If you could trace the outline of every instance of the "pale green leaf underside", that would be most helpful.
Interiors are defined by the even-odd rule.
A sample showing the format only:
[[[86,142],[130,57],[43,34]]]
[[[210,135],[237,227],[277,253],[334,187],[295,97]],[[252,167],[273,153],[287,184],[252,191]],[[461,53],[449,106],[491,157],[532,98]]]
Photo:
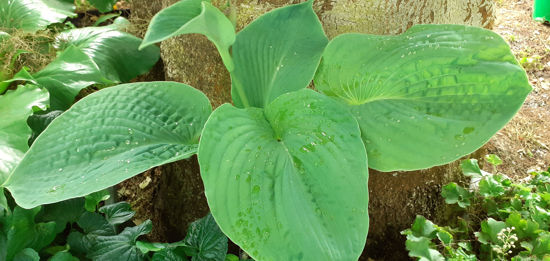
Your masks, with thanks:
[[[20,86],[15,90],[11,90],[0,96],[0,183],[4,182],[13,168],[15,168],[28,148],[27,142],[31,134],[31,130],[26,123],[27,119],[32,113],[35,106],[45,110],[48,101],[48,92],[35,86],[28,85],[26,86]]]
[[[184,84],[172,82],[149,82],[120,85],[99,91],[84,98],[54,120],[36,140],[19,165],[4,185],[10,190],[18,205],[27,208],[81,196],[109,187],[153,167],[189,157],[196,152],[198,140],[203,125],[211,111],[211,106],[206,96],[199,91]]]
[[[205,35],[217,48],[221,56],[224,63],[230,72],[233,66],[229,52],[229,47],[235,42],[235,31],[233,25],[225,15],[208,1],[194,0],[183,0],[172,5],[162,10],[154,16],[150,23],[140,49],[153,44],[178,35],[196,33]]]
[[[127,82],[139,75],[148,72],[160,57],[160,52],[158,46],[150,46],[141,50],[137,50],[142,40],[128,33],[119,31],[117,25],[124,23],[125,19],[119,18],[116,24],[108,26],[98,27],[90,27],[68,30],[58,35],[54,44],[57,49],[63,50],[72,45],[74,45],[93,60],[97,66],[107,79],[117,82]]]
[[[263,15],[237,34],[237,37],[232,49],[235,68],[232,74],[232,97],[234,104],[238,107],[252,106],[262,108],[282,94],[306,88],[312,79],[319,62],[322,52],[328,41],[324,33],[320,22],[312,8],[312,0],[301,4],[293,5],[277,9]]]
[[[359,123],[369,158],[369,167],[383,171],[421,169],[450,162],[476,150],[509,121],[518,110],[531,89],[524,71],[517,63],[507,44],[496,34],[485,29],[455,25],[419,25],[398,36],[381,36],[354,34],[341,35],[330,42],[325,51],[315,81],[316,88],[330,96],[335,96],[347,103]]]
[[[45,28],[49,24],[62,22],[69,16],[74,16],[75,14],[65,8],[55,8],[60,6],[52,4],[56,1],[30,0],[2,0],[0,3],[0,29],[8,30],[19,29],[31,33]]]
[[[206,194],[211,211],[223,232],[256,260],[356,260],[362,251],[368,230],[368,197],[367,182],[368,176],[366,152],[362,143],[357,123],[345,108],[327,97],[307,89],[280,96],[263,110],[258,108],[239,109],[227,104],[218,108],[207,121],[199,146],[199,161]]]

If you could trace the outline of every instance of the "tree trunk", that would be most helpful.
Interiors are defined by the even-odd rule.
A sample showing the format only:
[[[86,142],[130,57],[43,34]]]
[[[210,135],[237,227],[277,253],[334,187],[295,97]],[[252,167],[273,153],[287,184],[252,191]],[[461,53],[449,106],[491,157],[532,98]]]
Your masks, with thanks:
[[[419,171],[409,172],[382,173],[371,170],[369,183],[370,203],[370,227],[364,259],[368,256],[378,259],[389,260],[401,260],[407,258],[404,249],[404,238],[398,232],[410,226],[416,214],[420,214],[432,219],[441,219],[444,207],[440,194],[442,185],[460,179],[458,161],[447,165]],[[355,32],[377,34],[399,34],[414,24],[429,23],[447,23],[466,24],[491,28],[494,22],[494,3],[489,0],[319,0],[314,3],[314,7],[323,24],[326,34],[330,38],[345,32]],[[188,223],[203,216],[208,211],[196,159],[194,158],[159,167],[125,182],[121,194],[138,208],[138,218],[143,219],[149,218],[153,219],[155,229],[153,238],[159,240],[179,240],[184,237]],[[182,82],[190,85],[204,92],[210,99],[214,107],[230,101],[230,78],[215,48],[205,37],[197,35],[185,35],[161,42],[161,52],[166,80]],[[237,9],[237,31],[259,16],[274,8],[294,3],[298,1],[266,0],[256,1],[238,0],[234,4]],[[167,7],[177,0],[132,0],[132,20],[140,22],[150,20],[151,16],[162,7]],[[148,176],[153,181],[141,192],[138,184],[145,182]],[[225,1],[213,0],[214,6],[223,6]]]

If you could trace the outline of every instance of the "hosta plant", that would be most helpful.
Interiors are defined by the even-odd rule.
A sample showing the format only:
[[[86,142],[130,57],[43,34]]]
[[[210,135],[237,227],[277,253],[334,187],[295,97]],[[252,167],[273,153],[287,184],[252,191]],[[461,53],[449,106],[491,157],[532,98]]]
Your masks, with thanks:
[[[200,33],[212,41],[231,75],[233,104],[222,105],[213,112],[205,95],[185,84],[169,82],[133,83],[104,89],[83,99],[53,121],[38,138],[3,186],[9,190],[19,205],[26,208],[80,196],[111,186],[149,168],[189,157],[197,152],[208,202],[213,216],[223,232],[256,260],[356,260],[361,254],[368,232],[368,167],[383,171],[420,169],[453,161],[479,148],[515,114],[531,89],[523,69],[519,66],[504,40],[489,30],[457,25],[419,25],[398,36],[380,36],[360,34],[343,34],[328,42],[310,1],[277,9],[258,18],[236,35],[231,22],[207,1],[183,0],[161,11],[153,18],[141,48],[179,34]],[[317,91],[306,88],[313,79]]]

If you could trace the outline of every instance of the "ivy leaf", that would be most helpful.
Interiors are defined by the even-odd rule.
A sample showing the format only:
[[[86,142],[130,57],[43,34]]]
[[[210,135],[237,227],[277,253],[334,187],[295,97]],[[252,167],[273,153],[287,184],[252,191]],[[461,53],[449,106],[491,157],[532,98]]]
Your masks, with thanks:
[[[40,222],[48,222],[53,221],[56,223],[56,227],[55,232],[60,234],[66,227],[67,223],[72,223],[77,222],[85,211],[84,206],[84,198],[76,198],[56,203],[43,205],[41,213],[35,219]]]
[[[209,118],[201,137],[198,156],[207,199],[213,216],[224,233],[252,257],[256,260],[354,260],[360,257],[368,230],[367,158],[357,124],[346,108],[327,96],[306,89],[280,96],[264,109],[254,108],[237,108],[227,104],[220,106]]]
[[[145,256],[136,246],[136,242],[138,237],[149,233],[152,229],[152,222],[148,220],[137,226],[125,228],[119,235],[107,236],[99,236],[95,238],[96,242],[95,242],[87,255],[88,258],[95,260],[134,260],[136,261],[145,260]]]
[[[494,197],[502,195],[505,193],[505,190],[501,183],[494,178],[494,176],[486,176],[480,181],[479,186],[479,190],[480,194],[484,197]]]
[[[212,215],[208,214],[207,216],[190,224],[187,234],[184,240],[185,245],[193,250],[192,260],[195,261],[218,260],[223,260],[226,256],[228,245],[228,239],[218,226]]]
[[[447,245],[451,244],[453,236],[448,232],[443,230],[438,230],[437,235],[437,237],[440,241],[446,245]]]
[[[100,213],[104,213],[106,219],[110,224],[114,226],[125,222],[131,219],[136,213],[132,210],[130,204],[126,202],[118,202],[113,204],[112,204],[101,207],[99,210]]]
[[[197,33],[205,35],[216,47],[225,65],[229,71],[233,71],[233,63],[229,52],[229,48],[235,41],[235,31],[231,21],[228,20],[222,12],[212,5],[209,0],[205,1],[197,0],[182,0],[160,11],[152,18],[143,41],[141,44],[140,49],[147,47],[153,44],[179,35]]]
[[[248,106],[263,108],[279,96],[286,93],[306,88],[312,79],[321,57],[322,52],[328,41],[324,33],[320,22],[312,7],[313,0],[304,3],[278,8],[259,17],[238,33],[232,51],[235,67],[231,76],[232,80],[232,97],[234,105],[241,108]]]
[[[0,123],[0,183],[5,181],[10,173],[20,161],[25,153],[28,149],[27,141],[31,134],[31,130],[26,123],[26,120],[36,107],[45,109],[48,102],[49,96],[47,91],[32,85],[18,86],[16,90],[10,90],[3,95],[0,95],[0,114],[2,119]]]
[[[32,132],[30,139],[29,137],[28,145],[30,146],[34,141],[55,118],[64,112],[60,110],[54,110],[52,111],[44,111],[36,112],[29,116],[27,120],[27,125],[31,128]]]
[[[107,188],[136,175],[152,167],[187,158],[196,152],[198,140],[204,124],[211,111],[211,106],[206,96],[199,91],[184,84],[172,82],[146,82],[121,85],[104,89],[87,96],[74,105],[67,111],[55,119],[34,143],[5,185],[20,206],[31,207],[83,196]]]
[[[431,221],[420,215],[417,215],[413,224],[410,230],[411,231],[413,236],[418,237],[425,237],[429,239],[431,239],[435,238],[437,230],[435,226]]]
[[[97,206],[102,202],[109,199],[110,195],[109,191],[105,189],[106,190],[101,190],[90,194],[85,196],[85,209],[90,212],[94,212],[97,210]]]
[[[62,22],[68,17],[73,17],[77,15],[65,8],[58,8],[61,7],[52,5],[53,0],[4,0],[0,2],[0,28],[8,30],[20,29],[26,32],[32,33],[42,29],[45,29],[49,24]]]
[[[457,203],[461,208],[465,208],[469,206],[470,206],[470,200],[472,197],[472,193],[471,193],[460,186],[453,182],[452,182],[445,186],[444,186],[441,193],[447,204],[453,204]]]
[[[458,25],[415,25],[403,34],[396,36],[385,36],[358,34],[343,34],[333,39],[324,51],[322,60],[314,80],[316,88],[348,105],[359,123],[369,158],[369,167],[382,171],[422,169],[451,162],[476,150],[506,124],[518,110],[531,90],[526,74],[515,58],[506,42],[496,33],[481,28]]]
[[[477,159],[469,159],[461,161],[461,169],[464,175],[472,178],[473,179],[480,179],[484,176],[483,172],[479,167]]]
[[[498,243],[499,241],[497,237],[497,234],[507,227],[505,222],[495,220],[491,218],[487,220],[482,222],[481,225],[481,232],[475,232],[475,234],[478,239],[478,241],[484,244]]]

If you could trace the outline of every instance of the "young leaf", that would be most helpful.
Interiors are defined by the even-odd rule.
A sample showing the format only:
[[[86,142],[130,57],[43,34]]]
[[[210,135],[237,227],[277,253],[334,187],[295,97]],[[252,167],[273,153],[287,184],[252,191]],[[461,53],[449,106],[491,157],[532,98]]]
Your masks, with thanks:
[[[116,82],[127,82],[139,75],[148,72],[158,60],[160,56],[160,52],[158,46],[152,46],[139,50],[137,50],[142,40],[128,33],[120,31],[116,25],[99,27],[89,27],[69,30],[57,35],[54,45],[58,50],[64,50],[70,46],[73,45],[91,58],[108,80]]]
[[[60,116],[56,118],[38,138],[5,184],[19,205],[27,208],[81,196],[109,187],[153,167],[189,157],[195,153],[200,133],[207,118],[211,111],[211,106],[206,96],[199,91],[184,84],[172,82],[148,82],[121,85],[104,89],[85,97]]]
[[[357,123],[345,108],[330,98],[307,89],[280,96],[264,109],[248,108],[240,109],[227,104],[220,106],[207,121],[199,145],[199,161],[207,198],[212,214],[225,234],[256,260],[356,260],[362,252],[368,230],[368,195],[367,184],[368,174],[366,153],[361,141]]]
[[[436,231],[437,231],[434,225],[431,221],[420,215],[417,215],[413,224],[411,228],[412,235],[416,237],[425,237],[430,239],[434,239],[436,235]]]
[[[90,212],[94,212],[97,210],[97,206],[102,202],[109,199],[110,195],[109,191],[105,189],[106,190],[101,190],[96,192],[90,193],[91,194],[85,196],[85,204],[84,206],[86,210]]]
[[[6,180],[9,174],[21,160],[24,154],[28,149],[27,141],[31,133],[31,129],[26,125],[27,118],[33,113],[33,107],[37,107],[45,109],[48,102],[49,96],[47,91],[32,85],[20,86],[15,90],[11,90],[0,96],[0,113],[1,117],[0,124],[0,183]]]
[[[497,243],[499,242],[499,239],[497,238],[497,234],[502,231],[506,227],[506,223],[489,218],[488,220],[482,222],[481,225],[481,232],[475,232],[475,234],[478,239],[478,241],[484,244]]]
[[[46,222],[53,221],[56,223],[56,227],[55,232],[60,234],[66,227],[67,223],[72,223],[77,222],[85,211],[84,206],[84,198],[76,198],[52,204],[48,204],[43,206],[40,215],[37,216],[36,220],[42,222]]]
[[[138,226],[125,228],[119,235],[111,236],[99,236],[95,239],[96,241],[87,255],[87,257],[93,260],[133,260],[138,261],[145,260],[144,255],[136,246],[136,242],[138,237],[149,233],[152,229],[152,222],[148,220]]]
[[[191,257],[193,261],[208,260],[223,260],[227,254],[228,244],[227,238],[218,226],[212,215],[208,214],[207,216],[194,222],[190,225],[184,240],[185,245],[195,250],[195,254]]]
[[[116,225],[121,224],[131,219],[136,213],[132,210],[130,204],[126,202],[117,202],[117,203],[104,206],[99,209],[99,213],[104,213],[107,221],[112,225]]]
[[[254,21],[238,33],[232,51],[235,67],[232,76],[232,98],[236,107],[246,107],[250,106],[262,108],[282,94],[306,88],[311,81],[318,65],[322,52],[328,41],[324,33],[320,22],[312,8],[313,0],[299,4],[279,8],[263,15]]]
[[[89,2],[101,12],[103,13],[112,11],[113,10],[113,6],[116,4],[117,0],[88,0]]]
[[[32,115],[28,117],[27,122],[28,126],[31,128],[32,132],[31,136],[28,141],[29,147],[34,141],[57,116],[61,115],[64,112],[60,110],[55,110],[51,111],[49,110],[47,111],[42,111],[33,113]]]
[[[49,24],[62,22],[64,20],[68,17],[72,17],[77,15],[63,8],[57,8],[50,3],[55,0],[2,0],[0,3],[0,28],[7,29],[20,29],[24,31],[32,33],[44,28]]]
[[[502,164],[502,161],[497,155],[493,154],[488,154],[490,155],[486,155],[485,158],[490,164],[494,166],[498,166],[498,165]]]
[[[480,179],[484,176],[482,171],[479,166],[478,163],[477,159],[466,159],[468,160],[463,160],[461,163],[461,169],[464,175],[467,176],[471,177],[473,179]]]
[[[222,12],[212,5],[209,0],[204,1],[198,0],[182,0],[158,12],[152,19],[140,48],[141,49],[156,43],[178,35],[196,33],[205,35],[216,47],[225,65],[229,71],[233,71],[233,64],[229,50],[230,46],[235,42],[235,30],[232,24]]]
[[[499,196],[505,193],[505,189],[504,188],[499,181],[495,180],[496,179],[492,176],[486,176],[480,181],[479,186],[479,190],[480,194],[484,197],[494,197]]]
[[[531,89],[524,71],[518,63],[504,40],[495,33],[484,29],[459,25],[416,25],[400,36],[381,36],[357,34],[340,35],[331,41],[324,52],[322,61],[315,78],[315,86],[325,94],[336,97],[349,106],[359,123],[369,158],[369,167],[382,171],[421,169],[450,162],[476,150],[509,121],[518,110]]]
[[[470,198],[472,198],[472,193],[471,193],[460,186],[453,182],[452,182],[447,185],[444,186],[441,193],[447,204],[453,204],[457,203],[461,208],[466,208],[466,207],[470,206]]]

